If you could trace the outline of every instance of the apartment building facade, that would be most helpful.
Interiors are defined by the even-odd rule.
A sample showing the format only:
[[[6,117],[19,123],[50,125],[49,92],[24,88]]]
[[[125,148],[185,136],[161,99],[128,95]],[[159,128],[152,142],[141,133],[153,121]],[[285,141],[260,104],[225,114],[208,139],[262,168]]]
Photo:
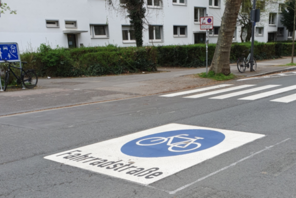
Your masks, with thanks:
[[[18,42],[21,52],[28,51],[36,51],[40,44],[44,43],[54,48],[59,47],[71,48],[73,47],[104,46],[110,44],[120,46],[136,46],[134,31],[126,15],[126,11],[119,5],[124,4],[125,0],[119,0],[114,5],[115,9],[109,6],[105,0],[28,0],[24,1],[14,0],[9,0],[9,6],[17,11],[17,15],[2,14],[0,21],[0,42]],[[200,17],[207,16],[213,16],[214,20],[214,29],[210,31],[209,42],[216,43],[225,6],[223,0],[161,0],[147,0],[145,2],[147,23],[143,32],[143,45],[147,46],[156,45],[179,45],[199,43],[205,43],[206,37],[206,31],[200,29]],[[261,15],[261,21],[256,26],[255,40],[262,42],[278,40],[286,40],[292,36],[280,22],[280,12],[282,3],[275,1],[267,5],[265,13]],[[242,29],[237,25],[233,38],[233,42],[241,42],[240,38]]]

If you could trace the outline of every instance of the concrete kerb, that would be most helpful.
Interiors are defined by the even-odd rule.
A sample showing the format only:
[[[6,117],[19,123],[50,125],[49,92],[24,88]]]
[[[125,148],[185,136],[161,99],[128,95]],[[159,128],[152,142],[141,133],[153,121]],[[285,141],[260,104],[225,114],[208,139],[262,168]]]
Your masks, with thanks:
[[[272,74],[286,72],[291,71],[295,71],[296,69],[296,65],[295,67],[287,68],[273,71],[267,72],[262,73],[249,76],[247,77],[252,77],[263,76]]]

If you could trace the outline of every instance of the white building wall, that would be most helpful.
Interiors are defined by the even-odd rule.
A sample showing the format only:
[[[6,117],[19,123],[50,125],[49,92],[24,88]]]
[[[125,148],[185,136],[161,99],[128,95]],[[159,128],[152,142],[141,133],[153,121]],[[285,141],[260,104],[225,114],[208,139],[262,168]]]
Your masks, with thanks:
[[[49,45],[54,48],[58,46],[68,48],[68,42],[67,35],[62,32],[67,29],[65,26],[65,20],[76,21],[77,25],[77,29],[86,32],[76,34],[76,40],[78,48],[81,44],[84,46],[104,46],[110,44],[121,46],[136,46],[135,42],[133,43],[124,43],[122,37],[122,25],[129,25],[129,19],[124,16],[125,10],[114,10],[106,5],[105,0],[30,0],[23,1],[17,0],[8,0],[9,5],[13,10],[17,10],[17,15],[2,14],[0,20],[0,42],[18,42],[21,51],[36,51],[40,44],[44,43]],[[162,42],[154,43],[149,42],[148,26],[146,25],[143,34],[144,45],[181,45],[194,43],[194,33],[205,33],[205,31],[200,29],[199,23],[194,22],[194,7],[199,7],[206,8],[208,15],[214,17],[214,26],[220,26],[224,10],[224,1],[221,0],[219,7],[211,7],[208,0],[201,0],[195,1],[191,0],[187,0],[186,5],[174,5],[171,0],[163,0],[163,5],[161,9],[147,7],[147,17],[149,24],[163,26]],[[278,9],[278,2],[275,2],[268,11],[276,12],[278,17],[276,25],[269,25],[268,22],[269,13],[265,14],[257,25],[264,27],[264,36],[255,36],[255,40],[262,42],[268,42],[268,32],[277,32],[278,27],[283,27],[280,23]],[[108,38],[92,38],[90,24],[108,24]],[[187,36],[183,38],[175,38],[173,34],[173,25],[187,26]],[[59,28],[50,28],[46,27],[46,20],[59,20]],[[236,37],[235,41],[240,42],[240,27],[236,27]],[[210,43],[216,43],[218,36],[211,35],[210,38]],[[287,40],[287,33],[285,30],[285,36],[279,39]]]

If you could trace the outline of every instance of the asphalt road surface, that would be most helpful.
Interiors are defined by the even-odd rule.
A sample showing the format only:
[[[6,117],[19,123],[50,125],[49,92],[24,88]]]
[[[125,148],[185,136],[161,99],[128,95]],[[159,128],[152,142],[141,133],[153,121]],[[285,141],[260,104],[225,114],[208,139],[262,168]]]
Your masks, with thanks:
[[[217,87],[172,95],[159,95],[52,110],[0,117],[0,197],[106,197],[110,198],[141,197],[157,198],[170,197],[223,197],[227,198],[268,197],[291,198],[296,196],[296,123],[296,96],[296,75],[252,79],[241,81],[229,81]],[[126,157],[135,160],[126,166],[129,170],[119,169]],[[87,153],[85,158],[75,161],[74,157]],[[190,130],[198,133],[199,138],[188,135]],[[121,142],[129,143],[136,138],[140,138],[130,146]],[[91,159],[97,164],[84,163]],[[184,139],[174,142],[172,137]],[[180,133],[171,133],[183,129]],[[166,137],[154,139],[161,135]],[[139,172],[132,175],[132,171]],[[145,153],[150,156],[143,157]]]

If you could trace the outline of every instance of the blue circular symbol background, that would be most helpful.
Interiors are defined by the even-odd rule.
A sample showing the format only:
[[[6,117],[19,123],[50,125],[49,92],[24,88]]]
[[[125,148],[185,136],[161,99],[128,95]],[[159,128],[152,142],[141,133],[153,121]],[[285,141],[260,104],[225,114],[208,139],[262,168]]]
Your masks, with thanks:
[[[164,132],[159,133],[141,137],[131,141],[123,145],[121,149],[121,152],[127,155],[138,157],[165,157],[181,155],[196,152],[210,148],[220,143],[225,139],[225,135],[222,133],[217,131],[200,129],[189,129],[187,130],[180,130]]]
[[[208,18],[207,21],[209,23],[213,22],[212,21],[211,18]]]

